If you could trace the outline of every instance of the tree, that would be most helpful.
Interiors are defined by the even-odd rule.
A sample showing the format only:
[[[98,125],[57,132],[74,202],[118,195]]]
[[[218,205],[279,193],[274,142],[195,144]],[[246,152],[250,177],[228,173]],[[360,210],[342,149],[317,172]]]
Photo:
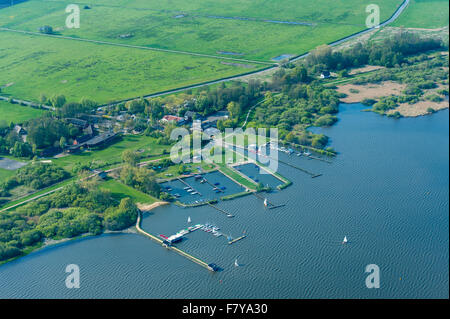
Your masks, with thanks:
[[[228,102],[227,109],[230,114],[230,117],[233,119],[238,119],[241,113],[241,107],[239,103],[234,102],[230,102],[229,104]]]
[[[59,144],[61,149],[64,149],[65,145],[66,147],[67,142],[66,138],[63,136],[60,138]]]
[[[50,26],[47,25],[40,27],[39,30],[41,33],[48,34],[53,34],[53,28]]]
[[[64,95],[55,95],[50,99],[50,103],[51,103],[53,107],[58,108],[62,107],[66,103],[66,99]]]
[[[122,158],[123,162],[133,167],[136,167],[139,162],[139,157],[134,151],[130,150],[125,150],[122,154]]]
[[[47,103],[48,99],[46,95],[42,93],[41,92],[39,99],[40,103],[43,104]]]

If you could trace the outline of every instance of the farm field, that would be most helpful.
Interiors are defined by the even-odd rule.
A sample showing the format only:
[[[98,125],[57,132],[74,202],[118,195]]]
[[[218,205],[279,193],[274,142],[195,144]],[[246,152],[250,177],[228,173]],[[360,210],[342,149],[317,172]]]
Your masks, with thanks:
[[[0,41],[2,45],[0,49],[0,84],[15,83],[2,91],[15,97],[37,101],[41,93],[51,96],[55,94],[64,94],[69,101],[78,101],[84,97],[93,99],[100,103],[139,96],[149,93],[197,83],[222,77],[233,76],[241,71],[234,66],[221,64],[219,60],[181,55],[171,55],[167,59],[167,54],[136,49],[117,47],[40,37],[4,32],[0,32]]]
[[[399,19],[392,24],[394,26],[412,28],[437,28],[444,27],[449,25],[449,0],[412,0],[410,4],[399,18]]]
[[[12,104],[4,101],[0,101],[0,111],[1,117],[0,121],[6,121],[8,125],[12,122],[16,124],[20,124],[24,122],[33,118],[36,118],[42,115],[46,111],[39,109],[35,109],[31,107],[19,105],[20,104]]]
[[[57,36],[72,37],[68,39],[18,33],[11,31],[0,30],[0,41],[3,45],[0,49],[0,85],[15,83],[3,91],[16,97],[36,101],[41,93],[48,95],[63,94],[73,102],[85,97],[104,103],[163,91],[254,71],[270,65],[273,58],[286,54],[292,56],[304,53],[323,43],[329,43],[365,28],[366,2],[362,0],[340,1],[331,2],[323,0],[313,2],[304,0],[258,1],[230,0],[227,6],[208,0],[151,2],[140,0],[131,1],[119,0],[110,1],[100,0],[81,4],[81,27],[77,29],[65,29],[66,15],[64,8],[73,1],[55,1],[31,0],[0,10],[0,27],[22,31],[35,32],[44,25],[51,25]],[[380,5],[382,20],[387,19],[401,3],[401,0],[380,0],[372,2]],[[79,39],[108,42],[100,44],[79,41]],[[176,50],[172,52],[155,51],[151,49]],[[135,45],[143,48],[119,46],[117,45]],[[200,57],[194,54],[204,54],[209,55]],[[86,4],[91,9],[83,9]]]

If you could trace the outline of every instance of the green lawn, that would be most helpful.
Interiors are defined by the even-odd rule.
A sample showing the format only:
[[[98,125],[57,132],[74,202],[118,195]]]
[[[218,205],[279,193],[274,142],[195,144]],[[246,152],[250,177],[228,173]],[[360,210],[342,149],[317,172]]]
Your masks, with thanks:
[[[27,106],[23,106],[18,104],[12,104],[4,101],[0,101],[0,112],[1,116],[0,118],[0,122],[5,120],[8,124],[12,122],[18,124],[20,124],[30,119],[39,117],[46,111],[37,109]]]
[[[405,11],[393,25],[393,26],[414,28],[437,28],[447,26],[449,25],[449,0],[411,0],[411,3]]]
[[[0,168],[0,183],[5,180],[9,177],[13,175],[14,175],[15,171],[8,170]]]
[[[237,171],[233,168],[225,164],[218,164],[219,168],[220,166],[220,171],[225,175],[229,177],[248,188],[248,189],[255,190],[257,189],[257,185],[256,182],[252,182],[248,179],[244,177]]]
[[[151,204],[159,200],[158,199],[137,190],[121,183],[113,179],[110,179],[101,183],[100,187],[107,190],[111,191],[112,196],[120,200],[123,198],[129,197],[136,203]]]
[[[361,0],[330,1],[326,0],[229,0],[225,5],[222,1],[202,0],[186,1],[182,0],[160,1],[132,0],[93,0],[87,4],[93,7],[86,11],[81,1],[81,29],[65,29],[65,22],[67,15],[64,10],[67,4],[78,2],[32,0],[0,10],[0,27],[36,32],[42,25],[51,25],[59,35],[133,45],[221,56],[221,59],[194,56],[177,53],[158,52],[140,49],[23,34],[0,30],[0,85],[15,83],[4,89],[5,93],[21,98],[36,100],[42,92],[47,95],[64,94],[71,101],[79,101],[83,96],[102,103],[139,96],[244,73],[262,68],[264,64],[223,60],[229,58],[269,61],[274,57],[284,54],[298,55],[324,43],[328,43],[365,28],[366,9],[367,1]],[[373,0],[381,7],[382,21],[391,15],[402,0]],[[297,22],[308,22],[314,25],[278,23],[273,21]],[[225,19],[220,17],[239,17],[247,19]],[[131,33],[129,39],[119,37]],[[223,52],[233,52],[241,55],[230,55]]]
[[[145,151],[141,155],[146,157],[154,155],[161,155],[164,149],[170,150],[170,146],[157,144],[154,138],[146,136],[125,135],[104,149],[89,151],[78,154],[72,154],[62,158],[52,159],[52,162],[70,171],[76,163],[88,163],[94,161],[103,166],[107,166],[119,163],[122,161],[121,156],[122,152],[128,149],[136,151],[141,150]]]

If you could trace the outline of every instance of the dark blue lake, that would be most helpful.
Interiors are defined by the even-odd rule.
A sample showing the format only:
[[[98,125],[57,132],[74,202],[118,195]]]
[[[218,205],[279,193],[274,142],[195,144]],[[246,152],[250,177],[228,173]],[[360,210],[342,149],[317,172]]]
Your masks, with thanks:
[[[201,259],[218,264],[224,271],[213,273],[139,235],[128,234],[99,236],[47,248],[0,267],[0,298],[300,298],[449,298],[449,115],[447,110],[429,116],[396,120],[361,111],[362,105],[341,105],[340,120],[334,127],[319,130],[331,137],[331,144],[340,153],[330,164],[293,155],[279,154],[281,159],[323,176],[315,178],[280,163],[279,172],[294,182],[289,188],[266,195],[271,202],[287,206],[271,210],[265,210],[261,199],[251,196],[218,203],[219,207],[236,215],[231,219],[209,207],[183,209],[172,205],[158,208],[145,216],[142,227],[151,233],[171,235],[187,226],[187,218],[191,217],[193,224],[210,223],[218,226],[223,233],[236,237],[245,232],[248,237],[230,246],[225,239],[199,230],[187,235],[187,239],[179,244],[180,248]],[[65,288],[66,264],[79,264],[81,271],[81,288],[76,291]],[[368,290],[365,285],[365,266],[369,264],[377,264],[381,271],[381,288]],[[349,244],[341,245],[344,236],[348,236]],[[236,257],[241,267],[233,267]]]

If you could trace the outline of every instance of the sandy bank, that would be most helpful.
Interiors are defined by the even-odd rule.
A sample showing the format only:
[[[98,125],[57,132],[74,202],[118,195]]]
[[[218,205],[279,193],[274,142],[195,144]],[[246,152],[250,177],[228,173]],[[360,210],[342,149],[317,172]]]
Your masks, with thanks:
[[[363,84],[365,85],[347,84],[341,85],[337,87],[337,92],[346,94],[346,98],[341,98],[341,101],[345,103],[357,103],[361,102],[365,99],[376,99],[387,96],[392,95],[400,95],[406,87],[406,85],[390,81],[387,81],[382,83],[376,84]]]
[[[152,210],[160,206],[167,205],[170,203],[168,202],[156,202],[152,204],[144,204],[138,203],[137,206],[142,212],[147,212]]]

